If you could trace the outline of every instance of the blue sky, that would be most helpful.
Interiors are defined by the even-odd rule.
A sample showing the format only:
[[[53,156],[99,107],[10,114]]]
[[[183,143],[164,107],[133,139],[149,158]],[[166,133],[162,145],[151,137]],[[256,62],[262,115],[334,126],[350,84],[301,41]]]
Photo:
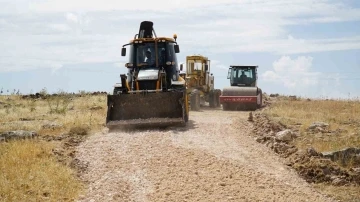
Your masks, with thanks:
[[[344,98],[360,96],[360,31],[360,2],[355,0],[291,0],[275,0],[271,1],[259,0],[204,0],[192,1],[188,0],[170,1],[163,0],[124,2],[112,0],[92,1],[79,0],[75,1],[65,0],[22,0],[16,1],[0,0],[0,61],[0,89],[7,90],[19,89],[23,93],[37,92],[45,87],[51,92],[61,90],[76,92],[80,90],[93,91],[111,91],[114,83],[119,82],[119,75],[126,72],[125,64],[127,57],[120,56],[121,46],[129,41],[138,31],[140,22],[144,20],[153,21],[157,35],[170,36],[177,34],[181,52],[177,60],[184,63],[186,55],[199,54],[208,56],[211,61],[211,70],[215,77],[215,87],[220,89],[230,84],[226,78],[229,65],[236,64],[252,64],[259,65],[259,85],[266,93],[276,93],[309,97],[339,97]]]

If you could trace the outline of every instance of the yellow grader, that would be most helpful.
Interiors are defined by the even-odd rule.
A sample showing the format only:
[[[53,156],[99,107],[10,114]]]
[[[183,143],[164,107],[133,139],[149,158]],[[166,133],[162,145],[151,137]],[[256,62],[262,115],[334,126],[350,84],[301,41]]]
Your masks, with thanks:
[[[186,81],[178,74],[180,73],[176,54],[180,52],[179,47],[176,41],[177,37],[175,33],[173,38],[163,37],[157,37],[153,27],[153,22],[149,21],[144,21],[140,23],[139,33],[127,44],[123,45],[121,52],[121,56],[126,56],[126,50],[125,46],[130,46],[129,51],[128,62],[124,65],[128,70],[127,75],[120,74],[121,83],[118,83],[114,86],[113,95],[107,95],[107,111],[106,124],[108,128],[112,128],[123,125],[133,125],[137,126],[144,125],[162,125],[175,124],[179,123],[184,124],[188,121],[189,115],[188,96],[186,90]]]
[[[258,66],[251,66],[231,65],[228,71],[228,79],[230,79],[230,86],[224,88],[221,96],[220,97],[220,103],[222,104],[223,110],[255,110],[262,107],[262,91],[257,85],[257,70]]]
[[[221,89],[214,89],[214,78],[213,74],[210,74],[210,61],[207,57],[200,55],[190,55],[186,57],[186,73],[182,75],[186,80],[187,88],[187,92],[190,98],[190,106],[191,110],[198,111],[201,106],[205,106],[207,102],[211,108],[220,107],[219,97],[221,93]],[[183,64],[180,65],[180,70],[183,71]]]

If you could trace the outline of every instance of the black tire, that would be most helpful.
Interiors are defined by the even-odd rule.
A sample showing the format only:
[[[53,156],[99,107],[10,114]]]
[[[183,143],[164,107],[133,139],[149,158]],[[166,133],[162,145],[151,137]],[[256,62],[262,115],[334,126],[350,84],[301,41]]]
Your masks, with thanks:
[[[211,90],[209,93],[209,104],[210,108],[215,108],[217,104],[216,101],[216,94],[214,90]]]
[[[195,89],[191,92],[190,97],[190,106],[191,110],[195,111],[199,111],[200,109],[200,94],[198,90],[196,89]]]
[[[262,107],[262,101],[263,103],[262,98],[262,91],[259,87],[259,91],[258,94],[260,94],[260,104],[257,104],[257,107],[258,109]]]
[[[221,94],[221,90],[217,89],[216,92],[216,98],[215,96],[216,100],[216,107],[220,107],[221,106],[220,102],[220,98],[219,98]]]

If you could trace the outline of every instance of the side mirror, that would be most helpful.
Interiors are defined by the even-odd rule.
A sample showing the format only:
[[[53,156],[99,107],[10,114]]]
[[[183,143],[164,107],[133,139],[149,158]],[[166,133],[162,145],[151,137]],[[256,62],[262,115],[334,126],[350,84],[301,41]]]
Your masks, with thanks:
[[[230,79],[231,75],[231,68],[230,70],[229,68],[228,73],[227,79]]]
[[[179,53],[180,52],[179,47],[180,46],[176,44],[175,46],[174,44],[174,47],[175,53]]]
[[[183,71],[183,64],[180,64],[180,71]]]
[[[124,56],[126,56],[126,48],[123,47],[121,51],[121,55]]]
[[[208,71],[208,66],[209,65],[205,64],[205,71]]]

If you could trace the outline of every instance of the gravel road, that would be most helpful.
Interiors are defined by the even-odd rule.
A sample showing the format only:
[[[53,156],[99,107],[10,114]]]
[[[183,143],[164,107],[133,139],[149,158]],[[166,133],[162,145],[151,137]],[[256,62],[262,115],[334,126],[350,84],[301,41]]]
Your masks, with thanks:
[[[96,134],[90,137],[77,148],[77,158],[84,162],[88,163],[88,171],[81,176],[88,184],[86,192],[80,197],[78,201],[137,201],[141,202],[152,201],[158,202],[163,201],[244,201],[331,201],[314,190],[292,170],[282,163],[281,159],[264,146],[256,142],[249,134],[252,128],[251,124],[247,122],[248,113],[242,112],[231,112],[219,110],[205,110],[201,112],[191,112],[189,124],[186,128],[172,128],[164,130],[147,130],[107,132]]]

